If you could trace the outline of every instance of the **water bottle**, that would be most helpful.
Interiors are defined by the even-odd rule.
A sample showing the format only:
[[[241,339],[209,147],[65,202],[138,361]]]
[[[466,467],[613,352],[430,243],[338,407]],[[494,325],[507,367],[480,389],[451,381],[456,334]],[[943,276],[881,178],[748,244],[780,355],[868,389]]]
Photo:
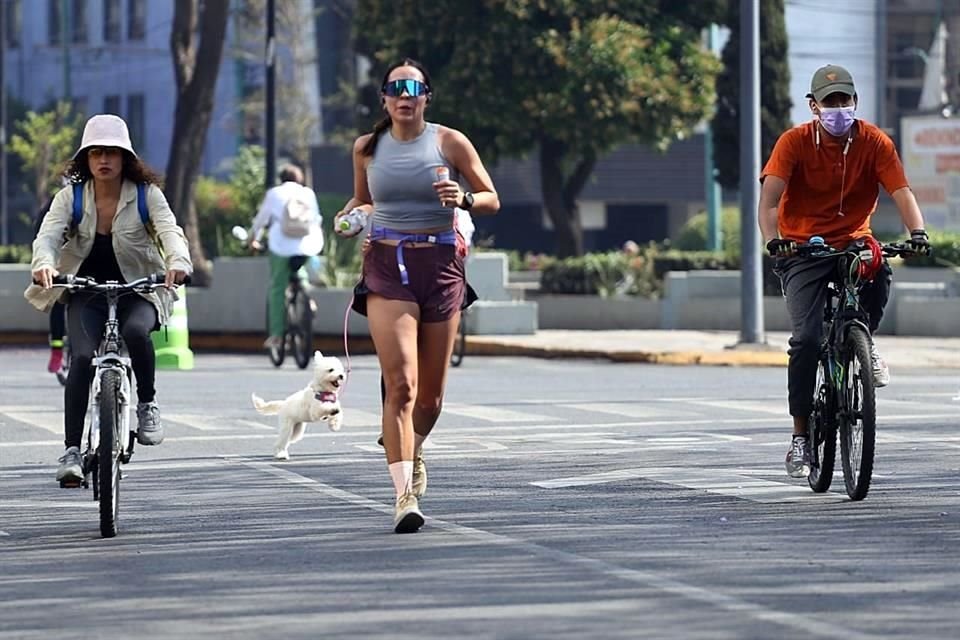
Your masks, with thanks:
[[[362,209],[358,207],[353,209],[348,213],[340,218],[338,222],[338,230],[341,234],[350,235],[354,235],[364,228],[366,224],[367,216],[366,212]]]
[[[444,166],[436,167],[435,173],[437,182],[449,180],[450,174],[448,167]]]

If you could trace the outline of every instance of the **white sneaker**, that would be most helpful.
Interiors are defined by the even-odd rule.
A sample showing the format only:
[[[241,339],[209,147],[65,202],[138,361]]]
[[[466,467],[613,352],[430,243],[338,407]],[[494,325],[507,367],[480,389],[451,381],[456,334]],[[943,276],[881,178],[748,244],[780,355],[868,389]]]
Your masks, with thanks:
[[[872,371],[874,382],[874,386],[878,388],[887,386],[890,381],[890,375],[888,366],[878,352],[875,342],[871,341],[871,351]]]

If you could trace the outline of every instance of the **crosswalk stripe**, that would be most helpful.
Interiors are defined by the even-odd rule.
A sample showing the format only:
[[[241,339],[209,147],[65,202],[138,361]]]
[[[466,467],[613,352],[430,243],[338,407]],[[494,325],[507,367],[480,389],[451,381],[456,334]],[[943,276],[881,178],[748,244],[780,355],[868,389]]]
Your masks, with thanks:
[[[724,470],[712,469],[698,469],[667,467],[663,468],[638,468],[617,470],[551,480],[533,482],[529,484],[543,488],[552,489],[585,486],[634,479],[644,479],[696,490],[701,490],[716,494],[745,499],[760,503],[777,503],[787,501],[818,499],[822,500],[826,497],[815,494],[804,484],[790,484],[746,476]],[[846,495],[830,494],[826,498],[846,499]]]
[[[444,404],[444,411],[460,416],[492,422],[502,423],[523,422],[534,422],[555,419],[550,417],[525,412],[521,412],[485,405]]]
[[[786,400],[785,398],[779,402],[767,402],[747,400],[707,400],[699,399],[691,402],[693,404],[706,407],[742,411],[754,413],[761,413],[789,417]]]
[[[25,423],[42,429],[61,436],[64,432],[63,413],[59,411],[4,411],[3,414],[15,421]]]
[[[211,421],[209,416],[198,414],[182,414],[175,413],[161,416],[165,422],[171,422],[192,428],[201,431],[224,431],[234,427],[230,424],[222,424]]]
[[[343,422],[344,426],[375,426],[379,427],[381,424],[381,418],[379,413],[374,413],[352,408],[346,407],[343,410]]]
[[[673,415],[680,416],[692,414],[672,407],[655,407],[648,404],[622,402],[624,403],[582,403],[562,404],[557,406],[583,411],[635,418],[649,418],[662,417],[666,415]]]

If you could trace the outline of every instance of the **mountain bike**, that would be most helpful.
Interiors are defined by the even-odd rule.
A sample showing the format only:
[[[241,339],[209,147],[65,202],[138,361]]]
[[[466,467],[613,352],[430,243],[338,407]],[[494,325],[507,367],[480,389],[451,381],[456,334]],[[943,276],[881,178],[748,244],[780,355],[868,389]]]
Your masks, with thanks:
[[[302,279],[299,274],[299,270],[307,261],[307,256],[294,256],[289,258],[290,278],[284,294],[284,327],[283,340],[268,349],[269,358],[277,368],[283,364],[287,351],[291,352],[298,367],[304,370],[310,363],[312,358],[313,332],[313,322],[315,303],[304,288]],[[267,325],[269,333],[269,303],[267,309]]]
[[[120,481],[122,477],[120,466],[129,462],[133,454],[137,433],[135,424],[131,424],[130,411],[132,401],[132,364],[124,350],[117,313],[118,300],[124,295],[135,293],[149,293],[164,284],[165,274],[158,273],[123,284],[114,282],[100,283],[88,278],[60,274],[53,278],[53,285],[73,292],[82,291],[94,292],[106,296],[108,313],[103,336],[92,362],[94,370],[91,386],[90,400],[84,432],[84,449],[81,454],[83,478],[79,485],[61,481],[61,487],[93,486],[93,499],[99,502],[100,530],[102,537],[115,537],[118,527]]]
[[[811,453],[811,471],[807,482],[815,493],[827,492],[831,484],[835,465],[837,441],[839,435],[842,468],[847,495],[854,501],[863,500],[869,491],[873,471],[876,435],[876,406],[871,354],[872,339],[867,314],[860,304],[860,290],[866,283],[860,276],[860,266],[873,253],[852,248],[841,250],[834,249],[815,237],[809,242],[798,246],[796,255],[810,258],[836,260],[837,267],[827,287],[828,292],[824,312],[824,330],[818,361],[813,408],[809,425]],[[883,257],[912,256],[916,253],[904,243],[880,245]]]
[[[280,344],[270,346],[268,350],[269,358],[276,368],[282,366],[287,352],[291,352],[299,368],[304,369],[311,363],[313,351],[313,319],[316,308],[316,304],[305,289],[299,271],[310,258],[306,256],[291,256],[289,260],[290,278],[284,294],[284,330]],[[244,243],[249,242],[249,231],[240,226],[234,226],[231,231],[233,237]],[[266,305],[266,319],[267,333],[269,336],[269,299]]]

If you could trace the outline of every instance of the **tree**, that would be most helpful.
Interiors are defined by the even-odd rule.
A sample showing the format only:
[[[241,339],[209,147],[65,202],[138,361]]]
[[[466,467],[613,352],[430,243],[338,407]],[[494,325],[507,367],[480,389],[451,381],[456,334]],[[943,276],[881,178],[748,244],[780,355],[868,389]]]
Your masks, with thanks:
[[[557,253],[562,256],[583,254],[582,231],[577,201],[600,156],[627,142],[646,143],[663,150],[710,114],[714,97],[714,82],[720,63],[700,45],[699,29],[722,16],[723,0],[689,3],[666,0],[636,0],[620,2],[617,12],[608,10],[612,3],[602,0],[486,0],[469,4],[456,0],[439,0],[428,3],[398,3],[391,0],[359,0],[355,23],[359,50],[374,57],[374,82],[388,64],[405,56],[417,58],[430,68],[436,90],[429,117],[466,131],[488,164],[500,156],[522,156],[535,150],[539,153],[543,201],[556,231]]]
[[[200,240],[194,192],[213,109],[214,92],[221,61],[230,0],[203,0],[201,12],[199,0],[178,0],[175,5],[170,41],[176,81],[177,95],[173,132],[165,179],[165,195],[186,233],[194,265],[193,283],[202,286],[209,285],[212,273]]]
[[[760,14],[761,140],[761,158],[767,158],[780,134],[791,126],[790,113],[792,102],[790,95],[790,77],[787,53],[788,45],[784,14],[784,0],[761,0]],[[718,102],[714,125],[714,157],[718,181],[727,188],[739,188],[739,167],[740,129],[739,122],[740,68],[740,15],[738,2],[731,2],[726,23],[731,29],[730,37],[723,51],[724,69],[717,83]]]
[[[59,102],[49,110],[40,112],[28,111],[22,120],[17,122],[9,144],[10,151],[20,159],[23,171],[33,183],[27,189],[33,195],[35,203],[34,211],[39,210],[62,186],[61,180],[67,161],[76,150],[80,137],[82,122],[69,103]]]

